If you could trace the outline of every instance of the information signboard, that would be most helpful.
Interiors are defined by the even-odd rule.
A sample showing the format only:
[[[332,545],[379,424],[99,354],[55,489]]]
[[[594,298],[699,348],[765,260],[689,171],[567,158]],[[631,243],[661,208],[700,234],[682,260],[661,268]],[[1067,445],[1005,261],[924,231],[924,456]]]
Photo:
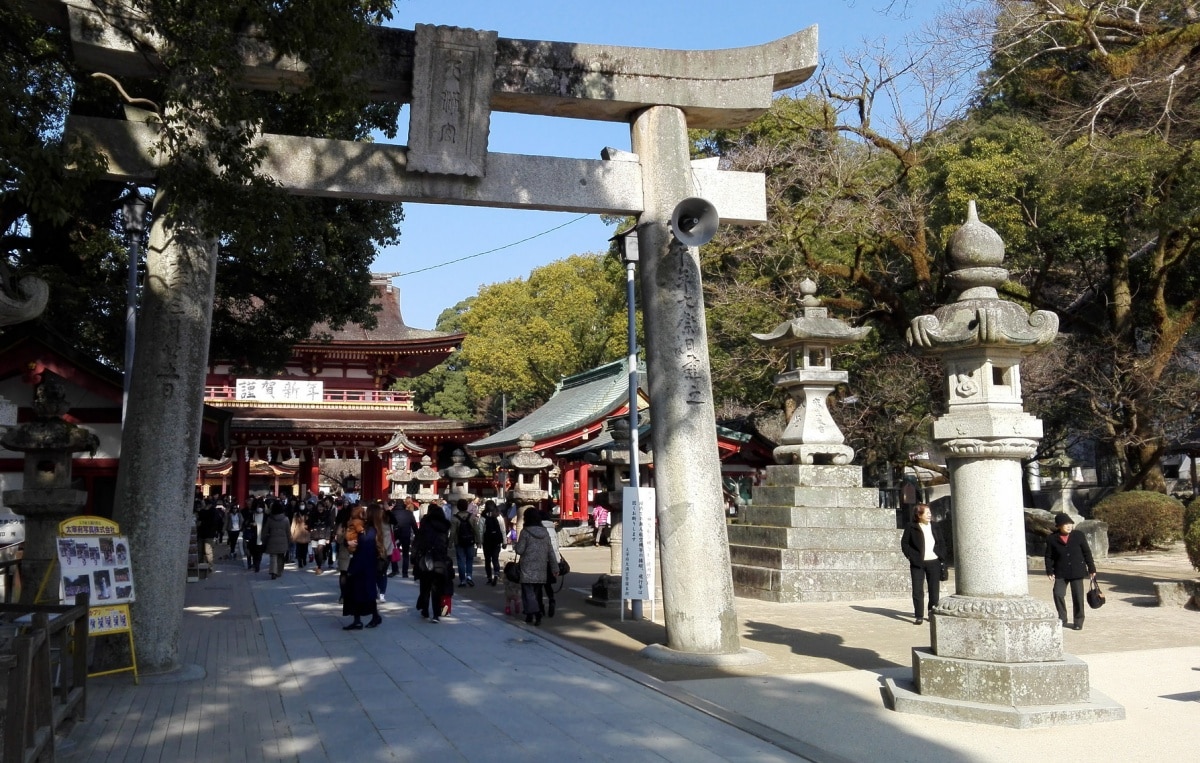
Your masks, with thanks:
[[[60,522],[57,543],[57,556],[59,564],[61,597],[63,601],[73,601],[76,595],[86,592],[89,596],[89,637],[126,633],[128,637],[132,662],[130,666],[91,675],[95,676],[132,670],[137,681],[136,655],[133,651],[132,626],[129,603],[135,601],[135,587],[128,539],[120,534],[119,525],[111,520],[89,516],[79,516]]]
[[[656,528],[655,519],[655,490],[651,488],[638,488],[636,492],[628,487],[622,491],[623,504],[622,529],[623,533],[622,552],[622,600],[633,600],[654,601]]]

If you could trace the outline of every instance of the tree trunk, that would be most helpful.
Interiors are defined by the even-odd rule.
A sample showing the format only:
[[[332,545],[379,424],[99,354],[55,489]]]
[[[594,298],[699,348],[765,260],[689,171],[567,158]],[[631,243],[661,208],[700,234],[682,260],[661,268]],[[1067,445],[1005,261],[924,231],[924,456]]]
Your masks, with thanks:
[[[154,217],[147,254],[147,272],[138,321],[128,409],[124,427],[114,515],[129,538],[137,598],[132,608],[134,640],[140,671],[150,673],[170,670],[178,666],[178,646],[182,617],[189,536],[193,521],[193,496],[202,420],[205,374],[207,367],[216,271],[217,242],[197,229],[187,213],[168,214],[168,193],[159,188],[153,202]]]
[[[1129,478],[1125,488],[1166,493],[1166,484],[1161,465],[1163,450],[1160,443],[1147,443],[1139,445],[1130,446],[1126,450],[1128,461]]]

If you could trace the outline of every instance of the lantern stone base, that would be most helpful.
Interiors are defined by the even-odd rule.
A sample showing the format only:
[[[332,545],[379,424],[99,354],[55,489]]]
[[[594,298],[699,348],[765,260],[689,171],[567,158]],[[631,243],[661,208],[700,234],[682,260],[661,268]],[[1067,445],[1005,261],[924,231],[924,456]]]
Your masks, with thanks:
[[[606,574],[602,574],[591,586],[592,595],[585,600],[590,605],[609,608],[618,608],[622,606],[622,592],[621,588],[622,580],[621,576]]]
[[[909,566],[900,551],[900,532],[895,526],[894,512],[878,507],[878,490],[862,487],[862,471],[859,465],[768,465],[766,484],[755,488],[753,504],[744,508],[738,522],[728,526],[735,595],[776,602],[845,601],[911,597]]]
[[[1004,663],[941,657],[926,649],[913,649],[913,680],[886,678],[885,692],[889,706],[896,711],[938,718],[1016,728],[1038,728],[1122,720],[1125,716],[1124,708],[1103,694],[1090,689],[1087,664],[1072,655],[1064,655],[1062,660],[1037,663]]]

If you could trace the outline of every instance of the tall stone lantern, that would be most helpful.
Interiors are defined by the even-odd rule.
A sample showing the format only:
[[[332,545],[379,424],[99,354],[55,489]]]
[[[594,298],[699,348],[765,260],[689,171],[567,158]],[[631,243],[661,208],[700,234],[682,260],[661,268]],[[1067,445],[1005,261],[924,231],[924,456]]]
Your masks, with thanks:
[[[463,450],[455,449],[452,454],[452,465],[441,471],[440,476],[449,482],[447,498],[452,504],[459,499],[471,500],[475,497],[469,488],[469,480],[479,474],[479,470],[466,465],[465,463],[466,456]]]
[[[854,450],[844,444],[845,438],[828,410],[826,401],[837,385],[848,381],[848,372],[832,369],[832,351],[835,347],[860,341],[871,331],[870,327],[855,328],[828,315],[828,311],[815,296],[816,283],[807,278],[800,283],[802,315],[778,325],[771,333],[751,335],[760,342],[787,350],[787,369],[776,377],[775,384],[788,392],[796,406],[778,446],[772,451],[778,464],[849,464],[853,458]]]
[[[422,456],[420,463],[420,468],[412,473],[412,477],[418,481],[419,487],[415,499],[423,504],[433,501],[438,499],[436,484],[440,476],[440,472],[432,466],[432,458],[427,454]]]
[[[533,450],[533,438],[528,432],[518,438],[519,450],[508,459],[510,468],[514,475],[514,483],[510,493],[511,497],[520,504],[535,503],[546,498],[550,495],[543,485],[542,478],[553,465],[552,460],[538,455]]]
[[[956,592],[942,599],[931,615],[932,648],[913,649],[913,682],[888,680],[887,689],[898,711],[1022,728],[1123,719],[1125,710],[1090,688],[1087,663],[1063,652],[1061,625],[1051,605],[1029,595],[1024,533],[1021,459],[1033,456],[1042,433],[1041,421],[1023,411],[1019,369],[1021,357],[1051,343],[1057,334],[1058,316],[1048,311],[1027,312],[1019,305],[999,298],[997,290],[1009,277],[1002,267],[1005,246],[996,232],[980,222],[971,201],[967,221],[949,241],[950,283],[960,292],[955,302],[913,320],[908,333],[910,344],[943,360],[947,412],[934,421],[933,438],[947,461],[951,488],[956,566]]]
[[[41,589],[41,603],[56,597],[50,592],[57,592],[57,580],[48,579],[57,562],[56,541],[59,523],[78,514],[88,498],[86,492],[72,489],[72,455],[77,452],[95,452],[100,443],[95,434],[61,418],[69,409],[61,378],[49,371],[43,371],[41,382],[35,387],[33,404],[34,420],[6,431],[0,442],[6,449],[25,453],[23,484],[21,489],[4,491],[4,501],[27,520],[22,566],[25,583],[22,589],[21,603],[33,604]]]

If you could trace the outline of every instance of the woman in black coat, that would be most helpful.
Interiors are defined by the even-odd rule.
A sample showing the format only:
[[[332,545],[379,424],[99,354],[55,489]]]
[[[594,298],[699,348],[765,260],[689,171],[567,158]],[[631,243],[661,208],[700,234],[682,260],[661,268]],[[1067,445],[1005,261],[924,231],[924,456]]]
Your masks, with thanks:
[[[939,592],[942,566],[946,557],[945,543],[939,527],[932,523],[932,513],[928,504],[917,504],[913,511],[913,520],[905,526],[901,541],[902,551],[909,562],[912,585],[912,594],[915,616],[914,625],[922,625],[925,613],[924,604],[924,583],[929,587],[929,611],[936,607],[940,599]]]
[[[443,613],[443,597],[453,592],[452,584],[453,568],[449,552],[449,536],[451,524],[440,507],[431,502],[422,518],[414,540],[412,552],[419,585],[417,608],[423,616],[436,624]],[[422,566],[422,561],[427,555],[431,559],[433,569],[427,570]],[[430,607],[434,612],[430,618]]]
[[[365,512],[360,507],[355,507],[348,525],[347,546],[351,552],[343,594],[343,615],[353,616],[353,621],[343,630],[358,630],[363,628],[362,617],[370,615],[370,620],[364,627],[371,628],[377,627],[382,620],[378,613],[377,596],[377,573],[382,550],[380,546],[378,524],[366,520]]]
[[[1047,541],[1045,556],[1046,573],[1053,581],[1053,595],[1055,607],[1062,625],[1077,630],[1082,630],[1085,614],[1083,581],[1085,577],[1095,578],[1096,570],[1090,547],[1084,534],[1074,529],[1074,522],[1067,513],[1058,513],[1055,518],[1056,532],[1051,533]],[[1066,615],[1065,596],[1067,582],[1071,587],[1074,623],[1068,626]]]

